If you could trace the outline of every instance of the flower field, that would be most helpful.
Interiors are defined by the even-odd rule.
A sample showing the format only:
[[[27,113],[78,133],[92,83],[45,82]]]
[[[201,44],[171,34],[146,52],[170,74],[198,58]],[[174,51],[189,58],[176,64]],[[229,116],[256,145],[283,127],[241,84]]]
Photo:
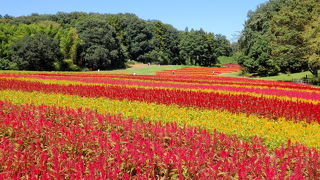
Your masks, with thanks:
[[[193,73],[190,77],[176,70],[174,77],[170,74],[146,75],[80,74],[60,74],[22,73],[0,74],[0,179],[141,179],[213,179],[220,178],[233,179],[315,179],[320,177],[320,89],[308,85],[240,78],[222,77]],[[202,72],[210,72],[204,68]]]
[[[162,71],[155,73],[158,75],[172,75],[174,72],[174,75],[186,76],[209,76],[216,75],[224,73],[229,73],[236,72],[240,70],[240,66],[236,64],[226,64],[216,67],[206,67],[208,68],[200,67],[186,67],[175,70],[168,70]]]

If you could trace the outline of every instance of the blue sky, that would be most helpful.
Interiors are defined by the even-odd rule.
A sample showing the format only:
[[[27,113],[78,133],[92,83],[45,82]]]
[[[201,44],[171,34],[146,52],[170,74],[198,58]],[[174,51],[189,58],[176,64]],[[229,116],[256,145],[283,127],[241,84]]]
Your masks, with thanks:
[[[79,0],[54,0],[50,1],[40,0],[0,0],[0,14],[7,14],[15,16],[28,15],[32,13],[47,14],[54,14],[59,11],[66,12],[80,11],[87,12],[112,13],[124,13],[126,12],[133,13],[146,20],[151,19],[161,20],[163,23],[171,24],[179,30],[184,30],[185,27],[197,29],[203,28],[205,31],[224,34],[231,40],[235,40],[234,34],[235,36],[243,29],[243,25],[247,17],[247,12],[250,10],[255,10],[258,5],[267,1],[268,0],[160,0],[156,1],[152,0]]]

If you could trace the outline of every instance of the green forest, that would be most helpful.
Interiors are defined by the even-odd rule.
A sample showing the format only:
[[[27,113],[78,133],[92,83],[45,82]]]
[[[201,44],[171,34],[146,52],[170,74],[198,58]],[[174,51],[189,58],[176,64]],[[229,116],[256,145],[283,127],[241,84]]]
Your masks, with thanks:
[[[181,64],[205,66],[209,66],[216,63],[219,56],[232,56],[232,48],[230,43],[224,35],[205,32],[203,29],[197,30],[192,30],[179,31],[172,26],[156,20],[148,21],[140,18],[133,14],[103,14],[76,12],[70,13],[60,12],[54,15],[45,15],[33,14],[29,16],[17,17],[12,17],[8,15],[1,16],[0,23],[0,69],[11,70],[62,70],[75,71],[88,69],[93,70],[101,70],[125,68],[127,62],[134,61],[144,63],[167,64]]]
[[[75,12],[69,13],[59,12],[53,15],[46,15],[32,14],[28,16],[13,17],[9,15],[0,16],[0,69],[7,70],[53,70],[60,71],[103,70],[125,68],[127,64],[133,61],[144,63],[184,65],[210,66],[216,64],[221,56],[232,56],[241,65],[243,73],[249,73],[261,76],[270,76],[282,73],[291,73],[309,71],[317,78],[320,67],[320,0],[270,0],[258,6],[256,10],[248,12],[248,16],[241,33],[238,42],[232,43],[222,34],[216,34],[202,30],[185,29],[184,31],[178,30],[171,25],[155,20],[144,20],[133,14],[106,14]]]
[[[266,3],[261,5],[254,11],[248,13],[248,19],[245,23],[244,29],[238,43],[240,51],[237,54],[238,63],[242,66],[244,71],[264,76],[273,75],[280,73],[292,73],[310,70],[315,77],[318,77],[318,71],[320,68],[320,0],[271,0]]]

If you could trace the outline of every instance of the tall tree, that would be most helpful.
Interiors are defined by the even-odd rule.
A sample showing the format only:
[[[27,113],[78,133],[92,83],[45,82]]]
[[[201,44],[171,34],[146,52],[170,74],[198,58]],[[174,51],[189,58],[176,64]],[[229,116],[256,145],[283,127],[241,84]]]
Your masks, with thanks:
[[[216,34],[215,37],[215,41],[217,45],[216,46],[216,54],[218,57],[221,56],[231,56],[232,54],[232,49],[231,44],[228,39],[224,35],[220,34]]]
[[[59,48],[58,42],[52,38],[45,34],[37,34],[34,36],[26,36],[14,42],[12,46],[12,61],[16,63],[21,70],[32,70],[47,71],[54,70],[54,62],[61,62],[63,58]]]
[[[320,16],[319,16],[313,20],[306,28],[306,30],[304,34],[304,38],[306,46],[307,52],[305,56],[305,57],[307,61],[310,72],[315,76],[313,77],[319,77],[318,72],[320,69]]]
[[[272,0],[258,7],[256,11],[248,13],[248,20],[247,20],[239,42],[240,48],[242,54],[239,58],[239,64],[247,71],[251,73],[256,73],[260,75],[273,75],[282,72],[286,73],[303,71],[307,69],[307,64],[304,58],[305,54],[304,41],[303,35],[305,30],[304,26],[310,23],[310,21],[314,15],[320,13],[315,13],[315,9],[319,8],[320,4],[317,0]]]
[[[151,25],[149,24],[145,21],[135,16],[132,15],[127,17],[125,20],[126,25],[125,30],[126,36],[126,40],[125,44],[128,49],[129,57],[131,60],[135,60],[139,61],[144,62],[144,54],[148,53],[149,51],[153,50],[152,40],[153,36],[152,32]]]
[[[207,33],[202,30],[202,29],[198,31],[191,30],[190,32],[184,32],[182,35],[179,47],[180,49],[180,54],[182,59],[184,59],[186,64],[195,65],[205,66],[209,66],[216,63],[217,59],[216,50],[216,44],[213,33]]]
[[[57,34],[55,35],[55,39],[57,39],[59,41],[60,49],[65,59],[69,59],[73,61],[74,62],[76,62],[77,56],[77,51],[80,45],[81,41],[81,40],[79,37],[75,28],[71,28],[63,29],[61,28]]]
[[[153,37],[151,43],[152,41],[152,46],[153,50],[148,53],[147,54],[144,58],[146,58],[151,62],[156,62],[162,64],[181,64],[179,57],[179,42],[180,40],[179,31],[178,31],[170,25],[164,24],[162,22],[158,21],[150,21]]]
[[[83,42],[80,48],[81,49],[80,56],[80,61],[77,62],[78,65],[85,67],[96,69],[104,69],[119,68],[124,67],[125,60],[123,55],[121,53],[119,41],[116,37],[115,31],[113,27],[112,27],[103,19],[92,17],[93,18],[88,18],[78,23],[76,26],[79,36]]]
[[[282,72],[298,72],[307,68],[307,65],[303,59],[304,53],[304,46],[302,34],[303,34],[305,23],[306,25],[310,21],[311,15],[309,11],[309,6],[312,1],[305,0],[301,1],[293,0],[288,0],[282,8],[275,14],[271,20],[271,27],[272,41],[271,45],[272,49],[272,55],[275,59]]]

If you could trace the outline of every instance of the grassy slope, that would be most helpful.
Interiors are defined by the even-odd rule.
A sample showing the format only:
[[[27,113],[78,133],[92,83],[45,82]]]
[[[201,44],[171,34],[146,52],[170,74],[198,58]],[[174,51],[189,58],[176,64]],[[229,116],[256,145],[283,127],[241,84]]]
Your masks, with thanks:
[[[218,64],[237,64],[237,62],[235,58],[233,57],[221,56],[219,57],[218,58]]]
[[[140,67],[127,68],[129,69],[121,70],[116,70],[112,72],[119,73],[131,74],[135,73],[139,75],[155,75],[157,71],[172,70],[178,69],[184,67],[188,67],[184,65],[160,65],[162,66],[156,65],[152,65],[150,66],[144,65]]]
[[[311,73],[312,72],[307,71],[305,72],[298,73],[288,74],[281,74],[276,76],[264,77],[258,78],[261,79],[270,80],[291,81],[293,79],[301,79],[306,77],[307,76],[309,78],[313,77]]]
[[[262,77],[243,76],[241,76],[239,72],[233,73],[225,73],[218,76],[233,77],[242,77],[258,79],[268,80],[283,81],[291,81],[293,79],[301,79],[306,77],[307,76],[309,78],[313,77],[311,73],[312,72],[307,71],[305,72],[289,74],[281,74],[276,76]],[[320,71],[319,72],[320,74]]]

